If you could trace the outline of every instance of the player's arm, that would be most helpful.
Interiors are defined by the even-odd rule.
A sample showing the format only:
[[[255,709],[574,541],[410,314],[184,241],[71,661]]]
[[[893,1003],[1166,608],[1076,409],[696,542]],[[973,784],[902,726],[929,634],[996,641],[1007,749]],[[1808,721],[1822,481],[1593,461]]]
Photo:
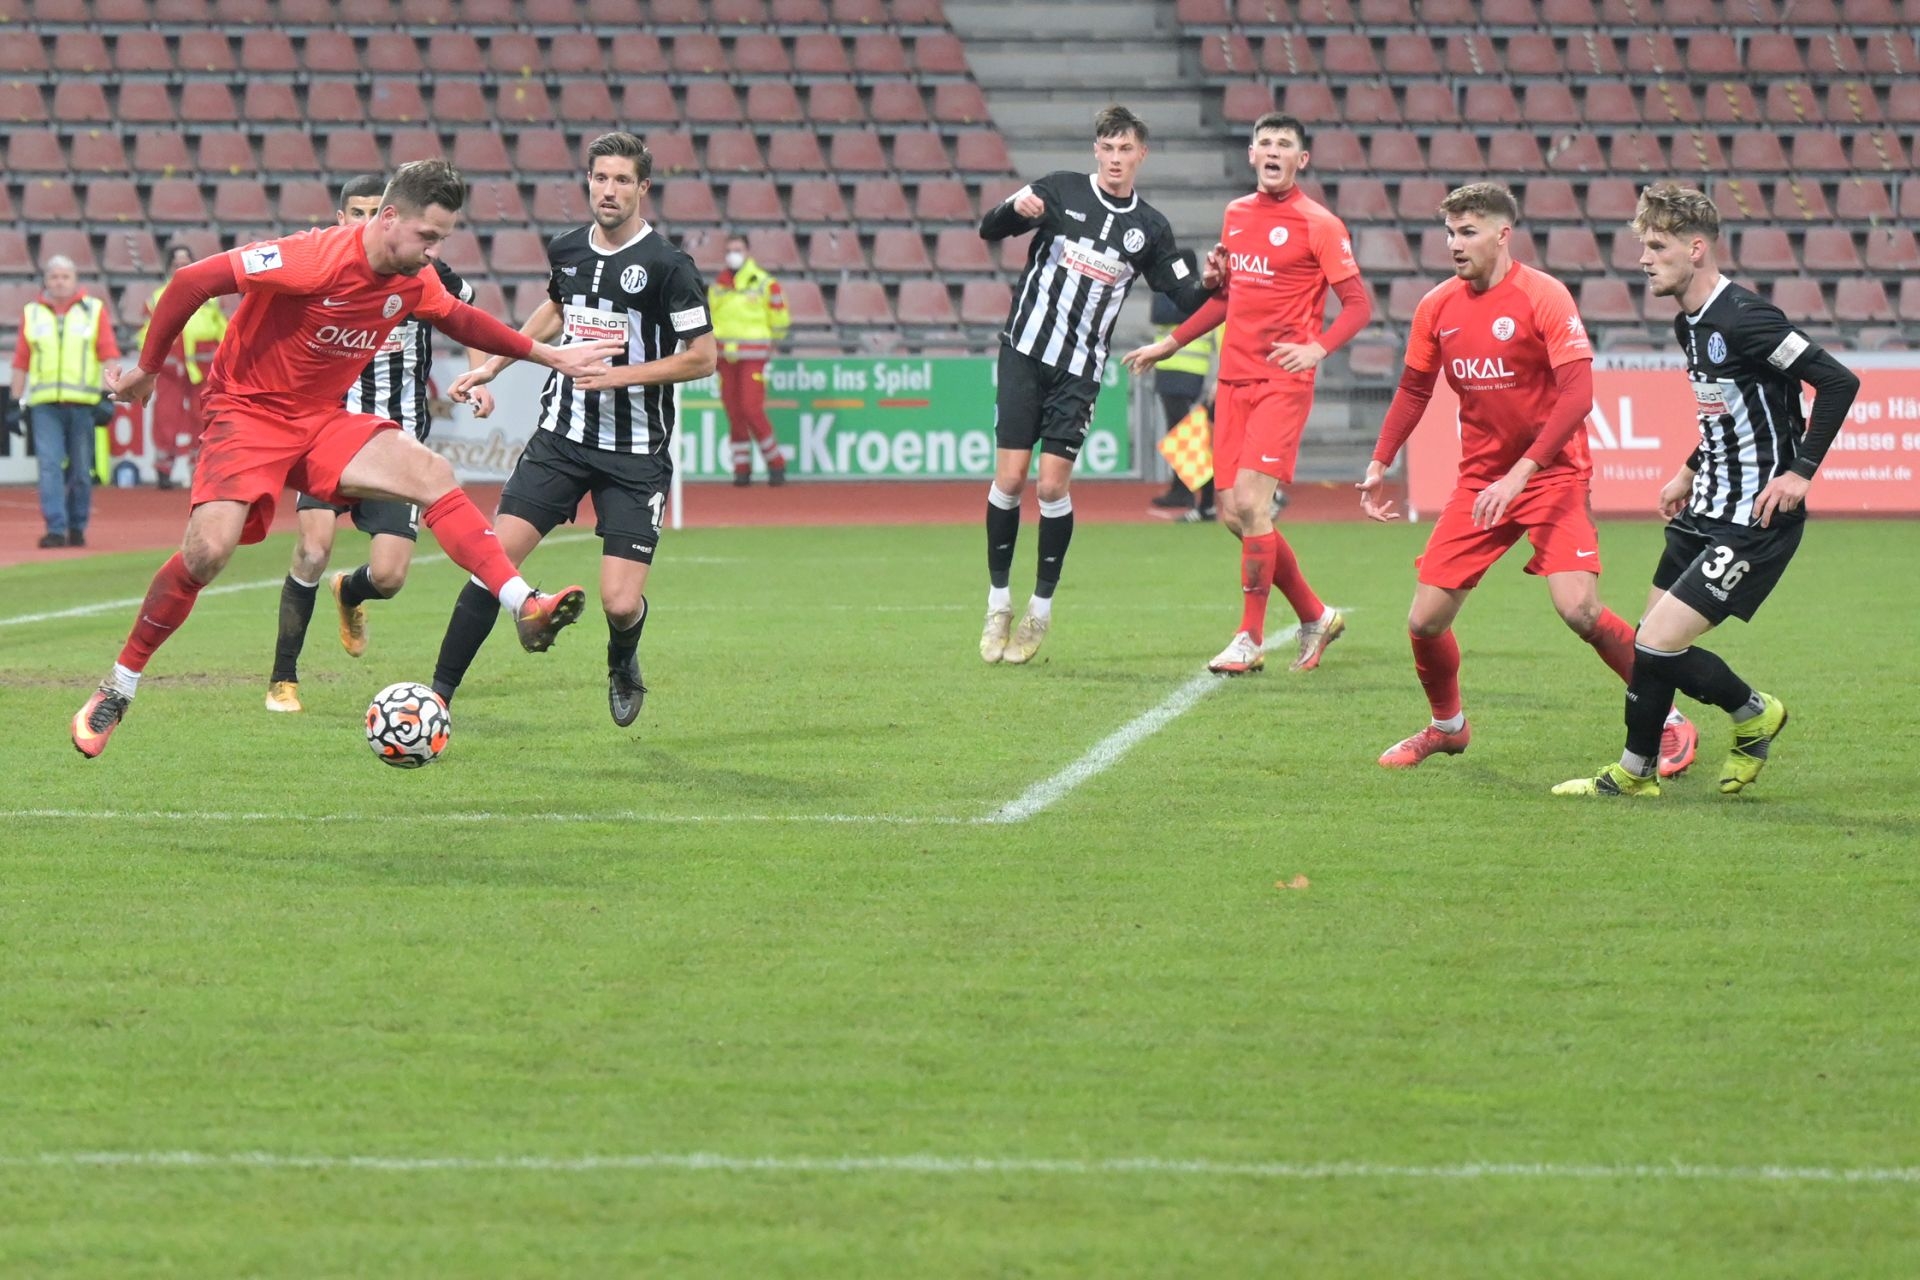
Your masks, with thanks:
[[[717,347],[706,302],[707,289],[690,260],[682,259],[669,268],[667,279],[662,285],[659,304],[667,311],[667,323],[682,344],[680,350],[651,361],[633,365],[600,367],[575,380],[577,388],[588,391],[627,387],[674,384],[697,380],[712,374],[717,365]]]
[[[1526,290],[1533,305],[1533,322],[1544,347],[1556,382],[1555,400],[1531,445],[1502,478],[1485,488],[1476,498],[1472,518],[1477,527],[1493,527],[1504,515],[1506,509],[1536,471],[1550,465],[1584,426],[1593,406],[1592,347],[1569,292],[1558,281],[1547,280],[1542,287]]]
[[[1211,332],[1225,321],[1227,313],[1227,295],[1222,292],[1208,295],[1195,311],[1166,337],[1146,346],[1128,352],[1121,360],[1134,375],[1143,374],[1199,337]]]
[[[458,343],[510,360],[530,359],[569,378],[578,379],[593,370],[606,367],[606,362],[623,351],[625,345],[617,338],[553,346],[522,331],[513,330],[488,313],[456,299],[432,276],[422,277],[431,283],[416,313]],[[472,370],[459,378],[448,394],[459,400],[471,386],[462,386],[480,375]]]
[[[1053,197],[1043,179],[1024,186],[987,211],[981,219],[979,234],[984,240],[997,241],[1021,234],[1038,226],[1046,215]]]
[[[1290,373],[1309,372],[1363,329],[1372,319],[1372,296],[1360,273],[1352,252],[1351,239],[1344,225],[1338,221],[1316,217],[1311,235],[1311,246],[1320,268],[1341,305],[1341,311],[1315,341],[1300,344],[1277,343],[1267,357],[1269,362]]]
[[[241,276],[230,254],[222,253],[178,269],[155,306],[135,369],[129,373],[111,367],[102,372],[111,397],[124,403],[143,404],[151,395],[158,372],[162,369],[177,339],[198,309],[211,298],[242,292]]]
[[[493,380],[516,360],[502,356],[487,357],[482,349],[482,360],[456,379],[448,391],[449,398],[458,403],[471,403],[473,392]],[[549,299],[542,302],[522,325],[518,332],[534,343],[550,343],[561,331],[563,320],[562,308],[558,302]],[[475,349],[469,348],[470,361]]]
[[[1860,387],[1860,378],[1795,327],[1775,308],[1750,308],[1739,336],[1748,355],[1815,389],[1815,399],[1808,425],[1791,465],[1763,489],[1754,507],[1759,526],[1768,527],[1775,512],[1790,512],[1802,506],[1816,471],[1844,423]]]
[[[1658,511],[1662,518],[1670,520],[1686,505],[1703,456],[1701,448],[1697,445],[1687,459],[1671,478],[1663,485],[1658,498]]]
[[[1402,377],[1391,402],[1363,480],[1358,484],[1363,512],[1370,518],[1385,523],[1400,518],[1391,501],[1382,500],[1385,473],[1422,419],[1438,379],[1441,357],[1435,333],[1435,317],[1438,307],[1437,290],[1427,294],[1417,306],[1410,329]]]
[[[1150,288],[1170,298],[1184,315],[1190,316],[1212,296],[1213,291],[1203,283],[1202,274],[1191,252],[1180,250],[1170,227],[1163,224],[1158,227],[1153,241],[1149,247],[1150,259],[1143,274]]]
[[[437,257],[431,264],[446,290],[461,303],[472,304],[475,294],[474,287]],[[482,383],[463,388],[465,402],[469,403],[474,418],[487,418],[496,406],[492,394]],[[474,347],[468,346],[464,348],[469,372],[476,370],[488,362],[489,354]]]

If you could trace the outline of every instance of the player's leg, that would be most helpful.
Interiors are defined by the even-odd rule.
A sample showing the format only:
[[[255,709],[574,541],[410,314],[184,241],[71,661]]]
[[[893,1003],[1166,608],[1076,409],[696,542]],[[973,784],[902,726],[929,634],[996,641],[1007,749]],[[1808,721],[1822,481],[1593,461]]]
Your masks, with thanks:
[[[774,487],[785,483],[786,459],[784,449],[779,443],[765,408],[767,396],[765,379],[766,359],[740,361],[740,400],[748,427],[759,449],[768,472],[769,484]]]
[[[371,600],[393,598],[404,586],[417,537],[418,509],[410,503],[368,498],[355,505],[352,514],[356,528],[370,537],[369,559],[352,570],[334,574],[329,585],[338,609],[341,642],[349,656],[358,657],[364,655],[370,638],[366,603]]]
[[[595,532],[602,540],[600,591],[608,628],[607,664],[609,712],[617,726],[628,727],[636,721],[647,693],[636,652],[650,610],[644,589],[662,531],[664,513],[672,476],[671,460],[664,456],[612,455],[597,459],[599,470],[592,489],[597,520]]]
[[[295,713],[304,709],[298,695],[298,663],[316,600],[319,581],[329,562],[339,509],[301,493],[296,506],[296,541],[287,577],[282,583],[274,658],[265,705],[270,712]]]
[[[1036,490],[1040,518],[1037,539],[1036,580],[1033,594],[1005,649],[1001,661],[1016,665],[1031,661],[1050,629],[1053,602],[1072,537],[1074,524],[1070,487],[1075,457],[1065,453],[1063,444],[1051,438],[1042,441]]]
[[[1460,651],[1451,626],[1472,590],[1471,586],[1443,587],[1420,581],[1408,617],[1408,630],[1417,678],[1428,701],[1431,717],[1429,724],[1384,752],[1377,763],[1390,768],[1411,768],[1435,754],[1461,754],[1470,743],[1471,731],[1465,716],[1459,683]]]
[[[1564,622],[1593,648],[1610,668],[1631,686],[1636,666],[1635,629],[1602,605],[1597,588],[1597,573],[1573,571],[1547,574],[1550,597]],[[1656,765],[1660,777],[1677,777],[1690,767],[1697,749],[1698,732],[1670,700],[1663,714]]]
[[[546,650],[559,630],[577,619],[584,606],[585,591],[576,584],[551,595],[536,593],[519,573],[485,518],[456,483],[450,462],[390,423],[342,413],[343,422],[355,424],[353,431],[341,430],[345,443],[317,449],[300,464],[308,476],[326,476],[356,434],[372,433],[336,472],[339,491],[350,496],[398,499],[415,503],[451,560],[479,580],[514,615],[522,646],[529,651]]]
[[[1010,588],[1010,574],[1021,522],[1020,506],[1035,446],[1039,442],[1042,387],[1037,362],[1002,344],[999,352],[995,419],[996,451],[995,476],[986,498],[985,527],[989,591],[980,647],[981,658],[990,664],[1002,661],[1013,627]]]
[[[1292,546],[1272,522],[1281,486],[1292,481],[1300,443],[1312,405],[1311,391],[1288,387],[1262,386],[1246,415],[1245,440],[1241,447],[1234,502],[1243,539],[1242,583],[1252,581],[1263,565],[1271,588],[1277,588],[1297,615],[1297,654],[1289,669],[1298,673],[1316,669],[1328,647],[1345,632],[1345,618],[1323,602],[1307,581]]]
[[[443,702],[449,704],[491,632],[500,613],[502,604],[485,584],[470,578],[458,595],[438,653],[432,686]],[[522,563],[550,529],[564,517],[544,517],[534,521],[508,513],[504,509],[496,516],[494,526],[503,552],[517,565]]]
[[[735,487],[747,487],[751,481],[751,448],[749,427],[741,393],[740,362],[734,359],[722,358],[717,365],[718,380],[723,409],[728,425],[729,455]]]
[[[136,621],[109,677],[72,718],[71,735],[75,748],[89,758],[97,757],[120,722],[137,690],[138,682],[154,652],[187,620],[201,590],[218,576],[239,543],[249,515],[249,505],[236,501],[209,501],[193,508],[180,551],[169,558],[155,575],[137,613]]]

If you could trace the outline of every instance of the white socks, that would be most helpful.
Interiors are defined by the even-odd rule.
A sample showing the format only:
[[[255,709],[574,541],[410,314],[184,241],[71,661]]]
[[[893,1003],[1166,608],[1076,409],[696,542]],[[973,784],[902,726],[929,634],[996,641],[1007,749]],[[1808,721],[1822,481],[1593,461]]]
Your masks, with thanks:
[[[499,593],[499,599],[502,606],[510,613],[517,616],[525,602],[533,593],[531,586],[521,577],[516,575],[505,584]]]
[[[1050,619],[1052,601],[1051,597],[1044,598],[1037,596],[1031,597],[1026,612],[1037,621],[1045,621]]]
[[[299,579],[296,574],[289,573],[288,578],[301,587],[309,589],[317,589],[318,582],[309,582]]]
[[[135,696],[142,673],[132,671],[116,661],[109,682],[117,692],[129,698]]]
[[[1043,518],[1057,518],[1071,514],[1072,510],[1072,496],[1068,495],[1052,501],[1040,501],[1038,505],[1040,513]]]
[[[1451,734],[1460,732],[1465,726],[1465,720],[1464,711],[1444,720],[1436,719],[1432,721],[1433,727],[1443,732]]]
[[[988,499],[990,505],[1003,510],[1017,510],[1020,505],[1020,497],[1009,495],[999,490],[996,484],[990,484]]]
[[[989,612],[1011,611],[1011,604],[1010,587],[990,587],[988,597],[987,608]]]

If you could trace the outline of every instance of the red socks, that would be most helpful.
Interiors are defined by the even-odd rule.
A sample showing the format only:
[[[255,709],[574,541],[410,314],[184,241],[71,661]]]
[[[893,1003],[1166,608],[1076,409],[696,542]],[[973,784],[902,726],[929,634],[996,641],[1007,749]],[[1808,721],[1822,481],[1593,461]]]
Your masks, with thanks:
[[[1256,644],[1264,642],[1264,627],[1269,597],[1276,571],[1276,561],[1281,543],[1277,531],[1242,539],[1242,565],[1243,614],[1240,629],[1248,633]]]
[[[1601,658],[1624,682],[1631,683],[1633,675],[1635,629],[1611,611],[1603,608],[1601,615],[1592,632],[1583,637],[1595,650]]]
[[[1461,713],[1461,699],[1458,680],[1460,652],[1453,632],[1449,629],[1437,636],[1429,637],[1410,634],[1417,676],[1428,698],[1433,718],[1437,721],[1445,721]]]
[[[422,522],[432,531],[451,560],[477,578],[497,597],[518,572],[501,548],[493,530],[485,518],[461,489],[454,488],[423,511]]]
[[[1280,590],[1294,610],[1299,621],[1304,625],[1318,622],[1325,612],[1323,603],[1307,583],[1290,546],[1276,529],[1271,535],[1276,547],[1271,578],[1272,585]]]
[[[139,615],[119,658],[120,664],[133,672],[142,672],[155,651],[188,617],[204,584],[194,579],[186,568],[182,555],[176,552],[156,573],[140,609]]]

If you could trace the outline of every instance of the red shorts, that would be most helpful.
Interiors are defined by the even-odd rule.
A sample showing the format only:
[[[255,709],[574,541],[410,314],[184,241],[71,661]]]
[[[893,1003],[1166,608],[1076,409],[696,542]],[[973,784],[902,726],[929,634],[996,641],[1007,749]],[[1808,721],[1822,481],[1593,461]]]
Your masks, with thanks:
[[[368,441],[383,430],[398,429],[398,423],[377,416],[352,413],[340,406],[319,406],[297,400],[210,393],[204,399],[207,422],[191,487],[191,505],[224,499],[246,503],[251,508],[240,540],[244,545],[262,541],[271,525],[278,497],[288,486],[327,502],[343,502],[339,489],[343,469]]]
[[[1313,401],[1313,386],[1274,381],[1218,384],[1213,441],[1213,464],[1216,489],[1230,489],[1242,468],[1273,477],[1283,483],[1291,483],[1300,442]]]
[[[1415,559],[1419,583],[1447,589],[1474,588],[1492,565],[1525,534],[1535,550],[1524,571],[1538,576],[1566,572],[1601,572],[1597,531],[1591,514],[1588,485],[1580,483],[1564,483],[1524,489],[1509,506],[1501,522],[1491,528],[1476,528],[1471,517],[1478,490],[1455,489],[1435,524],[1423,555]]]

